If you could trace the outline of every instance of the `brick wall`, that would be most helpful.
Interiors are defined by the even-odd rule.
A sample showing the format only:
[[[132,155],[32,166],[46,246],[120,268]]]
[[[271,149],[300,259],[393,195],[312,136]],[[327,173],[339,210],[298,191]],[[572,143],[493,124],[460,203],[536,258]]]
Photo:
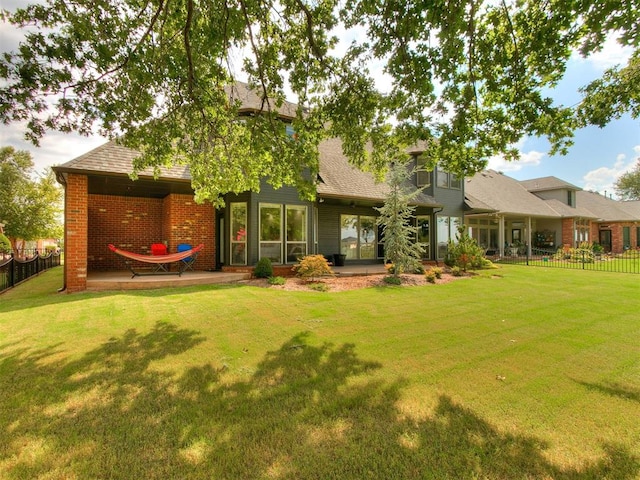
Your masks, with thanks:
[[[85,175],[68,174],[65,195],[65,256],[64,263],[66,288],[69,293],[86,290],[87,262],[87,253],[88,249],[87,240],[88,225],[87,204],[88,180]]]
[[[571,247],[575,247],[574,220],[573,218],[562,218],[562,245],[568,245]]]
[[[194,268],[198,270],[213,270],[215,266],[215,210],[210,203],[197,204],[192,195],[171,194],[163,199],[163,237],[168,241],[169,251],[175,252],[178,244],[187,243],[193,246],[204,243],[205,247],[199,254]]]
[[[150,244],[155,243],[160,243],[167,238],[162,235],[163,214],[162,216],[163,203],[161,199],[104,195],[89,195],[88,215],[90,228],[88,238],[88,271],[111,270],[127,270],[124,258],[113,253],[108,248],[108,244],[112,243],[119,248],[141,254],[150,254]]]
[[[200,253],[194,267],[197,270],[212,270],[215,266],[215,210],[211,204],[196,205],[191,195],[170,194],[163,199],[101,195],[89,195],[88,219],[89,223],[88,246],[88,271],[115,270],[124,270],[128,268],[123,257],[116,255],[108,249],[109,242],[122,249],[143,254],[150,254],[151,243],[166,243],[170,252],[175,252],[179,243],[189,243],[194,246],[204,242],[205,248]]]

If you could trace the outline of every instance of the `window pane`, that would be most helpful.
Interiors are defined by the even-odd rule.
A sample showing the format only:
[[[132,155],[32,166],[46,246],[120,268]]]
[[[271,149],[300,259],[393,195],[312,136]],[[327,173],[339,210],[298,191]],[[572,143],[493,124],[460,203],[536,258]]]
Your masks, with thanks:
[[[265,257],[270,259],[272,263],[282,263],[281,251],[282,251],[280,242],[275,243],[273,242],[261,242],[260,247],[260,257],[263,258]]]
[[[376,219],[372,216],[361,216],[360,219],[359,238],[360,244],[360,259],[371,259],[376,258],[375,242],[376,236]]]
[[[299,261],[300,258],[306,256],[306,243],[287,243],[287,263],[293,263]]]
[[[449,237],[449,217],[443,216],[437,216],[437,254],[438,258],[444,258],[446,254],[447,250],[448,243]]]
[[[457,243],[457,239],[458,231],[459,228],[462,224],[462,218],[460,217],[451,217],[450,220],[450,238],[453,242]]]
[[[281,241],[281,209],[280,205],[260,205],[260,241]]]
[[[302,206],[286,206],[287,224],[287,242],[306,242],[306,207]]]
[[[247,208],[246,203],[232,203],[230,206],[231,225],[230,226],[230,250],[231,248],[230,263],[233,265],[246,265],[247,261],[246,252],[246,242],[247,234],[246,230]]]
[[[460,178],[456,175],[452,173],[450,175],[450,187],[453,189],[460,189],[461,187],[461,183]]]
[[[231,237],[232,241],[245,241],[246,237],[246,222],[247,210],[246,203],[231,203]]]
[[[357,230],[358,226],[358,219],[357,215],[341,215],[341,253],[345,255],[347,259],[356,259],[357,257],[358,234]]]
[[[449,176],[449,174],[440,170],[437,170],[437,186],[443,188],[448,188]]]
[[[422,257],[426,259],[430,258],[430,218],[427,216],[417,216],[417,228],[418,238],[417,236],[418,243],[422,245],[423,249]]]

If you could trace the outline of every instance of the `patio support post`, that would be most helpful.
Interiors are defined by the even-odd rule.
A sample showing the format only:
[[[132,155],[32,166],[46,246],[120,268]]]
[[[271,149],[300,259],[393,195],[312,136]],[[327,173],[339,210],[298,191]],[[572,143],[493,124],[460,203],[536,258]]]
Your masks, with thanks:
[[[505,251],[504,253],[505,237],[505,229],[504,216],[501,215],[497,218],[499,218],[499,251],[500,257],[504,257]]]

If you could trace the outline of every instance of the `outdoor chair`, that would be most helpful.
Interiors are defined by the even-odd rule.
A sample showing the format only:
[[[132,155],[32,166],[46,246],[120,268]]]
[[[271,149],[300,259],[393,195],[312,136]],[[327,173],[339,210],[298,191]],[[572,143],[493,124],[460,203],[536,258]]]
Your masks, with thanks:
[[[161,255],[165,255],[168,253],[167,246],[162,243],[155,243],[151,245],[151,255],[156,256]],[[158,263],[155,267],[155,271],[159,272],[161,271],[168,272],[168,264]]]
[[[197,256],[197,252],[192,255],[181,260],[183,262],[183,266],[182,271],[185,271],[189,269],[193,271],[193,264],[195,263]],[[177,245],[177,252],[181,252],[193,249],[192,248],[192,244],[182,243]]]

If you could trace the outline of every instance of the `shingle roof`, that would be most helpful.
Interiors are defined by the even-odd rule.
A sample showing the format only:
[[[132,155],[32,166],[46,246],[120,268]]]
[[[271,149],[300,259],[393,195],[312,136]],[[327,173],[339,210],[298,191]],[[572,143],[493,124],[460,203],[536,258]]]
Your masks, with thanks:
[[[511,215],[521,215],[539,217],[560,217],[560,214],[553,209],[544,201],[531,193],[518,181],[493,170],[485,170],[468,179],[465,188],[466,194],[478,200],[498,212]]]
[[[624,201],[620,203],[623,209],[630,213],[635,219],[640,219],[640,200],[635,200],[637,201]]]
[[[110,141],[98,147],[61,165],[54,167],[54,170],[58,172],[74,172],[91,174],[120,175],[127,175],[131,173],[133,169],[132,165],[133,159],[140,154],[136,151],[125,147],[118,144],[114,141]],[[178,180],[189,181],[191,179],[188,165],[175,165],[170,168],[161,168],[160,179]],[[142,171],[139,175],[141,177],[153,177],[153,170],[150,168]]]
[[[556,190],[561,189],[574,190],[576,191],[581,189],[569,183],[554,176],[548,176],[528,180],[524,180],[520,182],[528,191],[535,192],[549,190]]]
[[[576,203],[592,212],[598,220],[612,222],[637,221],[640,217],[631,210],[636,207],[632,205],[625,206],[625,202],[621,202],[606,197],[597,193],[585,191],[578,191],[576,194]]]
[[[319,146],[320,156],[320,181],[317,186],[317,192],[322,197],[329,197],[350,198],[380,202],[384,201],[389,191],[387,184],[383,182],[377,182],[373,174],[362,171],[349,163],[342,151],[342,142],[338,139],[324,140]],[[424,193],[420,193],[411,203],[419,205],[441,206],[434,198]]]
[[[240,112],[258,112],[271,110],[276,112],[282,117],[291,119],[296,117],[297,104],[285,100],[282,105],[276,107],[274,99],[264,99],[259,95],[260,91],[250,88],[248,84],[241,82],[237,82],[233,85],[229,86],[225,89],[228,94],[231,101],[240,100],[241,103]]]

